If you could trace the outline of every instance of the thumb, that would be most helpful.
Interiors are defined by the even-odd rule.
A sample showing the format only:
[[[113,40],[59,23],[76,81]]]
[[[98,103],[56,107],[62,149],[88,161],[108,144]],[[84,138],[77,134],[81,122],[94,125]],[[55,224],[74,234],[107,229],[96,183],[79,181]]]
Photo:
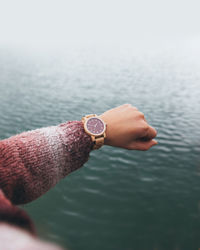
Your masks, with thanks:
[[[155,140],[151,140],[147,141],[140,141],[134,142],[133,148],[132,149],[138,150],[145,151],[149,150],[151,147],[156,145],[159,143]]]

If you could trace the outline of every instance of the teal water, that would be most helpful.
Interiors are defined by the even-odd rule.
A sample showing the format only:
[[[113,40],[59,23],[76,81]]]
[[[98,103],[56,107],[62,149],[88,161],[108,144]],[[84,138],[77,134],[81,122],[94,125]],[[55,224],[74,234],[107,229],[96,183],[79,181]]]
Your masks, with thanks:
[[[149,123],[157,129],[159,145],[146,152],[128,151],[117,148],[106,147],[91,153],[90,159],[84,167],[68,176],[55,187],[42,197],[24,207],[36,224],[40,237],[57,243],[72,250],[185,250],[197,250],[200,246],[200,60],[198,47],[191,53],[190,49],[177,49],[147,53],[135,51],[124,51],[97,50],[93,49],[73,50],[69,49],[59,52],[31,52],[26,50],[0,49],[0,138],[3,139],[20,132],[41,127],[58,124],[67,120],[80,120],[83,114],[94,113],[99,114],[108,109],[126,103],[130,103],[140,109],[145,115]]]

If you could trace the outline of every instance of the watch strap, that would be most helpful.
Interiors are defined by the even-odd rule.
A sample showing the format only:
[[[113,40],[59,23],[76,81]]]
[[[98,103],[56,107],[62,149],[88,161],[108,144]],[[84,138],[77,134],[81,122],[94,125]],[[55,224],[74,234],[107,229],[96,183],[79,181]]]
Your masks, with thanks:
[[[104,135],[103,135],[100,137],[91,136],[93,141],[94,141],[94,144],[93,149],[98,149],[102,146],[104,145]]]

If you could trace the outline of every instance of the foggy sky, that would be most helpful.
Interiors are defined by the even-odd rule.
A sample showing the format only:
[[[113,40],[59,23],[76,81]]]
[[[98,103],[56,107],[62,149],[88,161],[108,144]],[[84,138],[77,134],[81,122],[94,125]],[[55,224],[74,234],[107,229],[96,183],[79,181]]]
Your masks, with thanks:
[[[39,43],[71,43],[75,42],[79,43],[90,42],[97,43],[106,42],[141,41],[156,39],[184,39],[200,37],[200,14],[199,16],[200,5],[199,1],[190,0],[186,1],[182,0],[129,0],[49,0],[20,0],[14,1],[8,0],[0,1],[0,43],[20,43],[24,44]]]

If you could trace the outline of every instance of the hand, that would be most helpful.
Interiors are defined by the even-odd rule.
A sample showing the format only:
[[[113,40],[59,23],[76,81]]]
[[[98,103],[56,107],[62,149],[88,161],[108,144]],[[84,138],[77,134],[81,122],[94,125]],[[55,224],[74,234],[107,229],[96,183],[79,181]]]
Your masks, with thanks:
[[[105,145],[116,146],[114,147],[119,147],[131,150],[147,150],[153,146],[157,144],[157,140],[153,140],[157,134],[156,130],[147,123],[145,119],[144,114],[142,113],[136,108],[129,104],[124,104],[124,105],[114,108],[103,113],[100,117],[107,125],[105,143]]]

